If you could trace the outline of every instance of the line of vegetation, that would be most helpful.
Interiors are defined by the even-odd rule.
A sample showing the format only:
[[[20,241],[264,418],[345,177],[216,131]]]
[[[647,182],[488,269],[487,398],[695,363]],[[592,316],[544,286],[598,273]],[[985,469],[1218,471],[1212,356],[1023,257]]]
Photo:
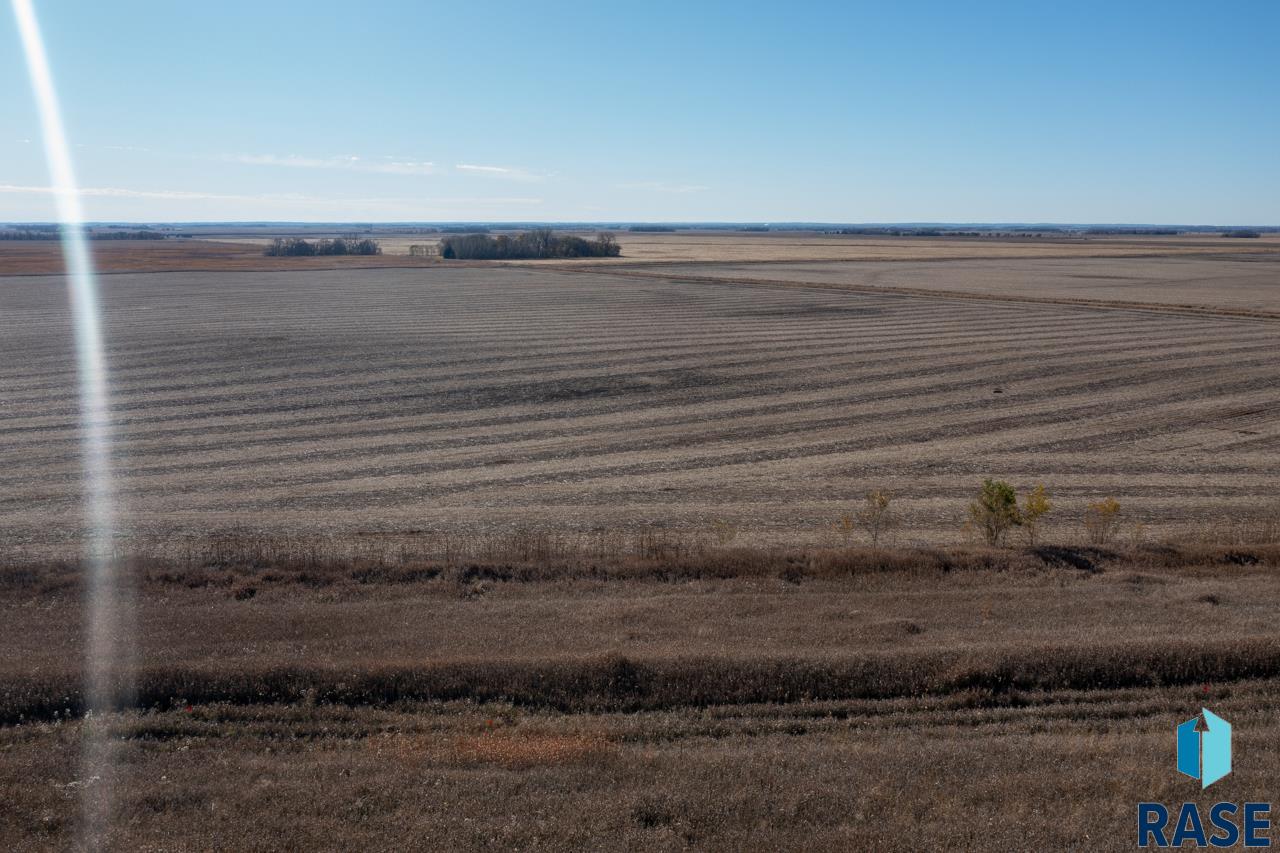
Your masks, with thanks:
[[[556,235],[549,229],[535,229],[512,236],[502,235],[495,237],[479,234],[443,238],[439,254],[445,259],[476,260],[552,259],[588,257],[616,257],[620,255],[620,248],[612,234],[601,232],[594,241],[571,235]]]
[[[170,235],[151,230],[117,231],[91,231],[86,232],[87,239],[98,241],[125,240],[163,240]],[[55,241],[61,239],[62,233],[58,227],[43,229],[20,229],[0,231],[0,241]]]
[[[1280,568],[1280,543],[1249,545],[1166,543],[1117,546],[1045,545],[994,549],[983,545],[886,547],[849,544],[842,547],[734,546],[721,537],[719,527],[715,539],[660,531],[583,535],[521,529],[474,535],[421,533],[378,536],[283,535],[237,530],[197,537],[168,536],[153,543],[135,543],[117,558],[122,573],[151,589],[179,588],[220,590],[236,600],[253,599],[260,590],[282,587],[335,588],[435,583],[467,599],[493,583],[556,583],[579,580],[678,583],[698,580],[779,579],[792,584],[882,574],[925,576],[983,572],[1030,574],[1062,571],[1096,575],[1115,567],[1159,571],[1183,569],[1238,571],[1243,567]],[[83,561],[11,553],[0,556],[0,590],[17,590],[36,595],[80,595],[87,572]]]
[[[672,226],[662,225],[649,225],[641,224],[639,225],[633,225],[628,228],[629,232],[644,233],[665,233],[674,232],[678,229]]]
[[[300,238],[275,238],[263,253],[269,257],[343,256],[350,255],[368,256],[382,254],[381,246],[377,241],[370,239],[340,238],[322,239],[313,243]]]
[[[358,670],[315,664],[267,664],[251,670],[225,670],[199,662],[144,666],[126,692],[131,707],[161,711],[196,704],[329,704],[355,707],[410,702],[499,702],[578,713],[653,711],[688,707],[944,696],[975,691],[1004,696],[1024,691],[1150,688],[1280,677],[1280,643],[1268,636],[1226,640],[1144,641],[1082,645],[1041,645],[999,649],[906,651],[823,657],[734,658],[730,657],[645,658],[616,655],[570,659],[445,661],[415,665],[372,664]],[[70,671],[13,677],[0,689],[0,725],[83,715],[85,709],[80,673]]]
[[[1245,229],[1236,229],[1224,232],[1222,236],[1226,238],[1260,238],[1262,234],[1258,231]]]
[[[1121,227],[1089,227],[1080,232],[1092,236],[1175,236],[1181,233],[1178,229],[1163,228]]]

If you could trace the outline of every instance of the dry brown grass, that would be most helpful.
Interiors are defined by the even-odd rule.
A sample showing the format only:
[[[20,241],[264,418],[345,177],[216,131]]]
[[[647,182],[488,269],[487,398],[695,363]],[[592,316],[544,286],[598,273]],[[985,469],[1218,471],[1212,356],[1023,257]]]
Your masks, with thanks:
[[[612,750],[608,741],[601,735],[489,730],[475,734],[459,735],[452,745],[457,760],[464,764],[492,764],[511,769],[524,769],[542,766],[571,764],[603,760]]]
[[[429,551],[352,544],[353,566],[327,560],[318,544],[233,531],[201,541],[168,543],[177,563],[156,552],[128,560],[140,580],[130,636],[136,643],[130,711],[100,718],[119,762],[101,779],[79,776],[81,621],[77,566],[4,562],[0,601],[0,848],[66,848],[75,837],[81,797],[115,793],[107,849],[383,848],[421,837],[451,849],[519,848],[776,849],[1064,848],[1125,849],[1138,799],[1184,800],[1203,796],[1170,767],[1172,728],[1206,703],[1237,725],[1237,772],[1212,790],[1213,798],[1258,799],[1279,756],[1280,645],[1275,634],[1277,547],[1193,543],[1114,549],[755,549],[702,543],[669,565],[641,550],[604,559],[585,550],[548,552],[545,538],[529,531],[452,548],[453,562],[418,563]],[[431,570],[411,578],[395,573],[400,559]],[[470,546],[505,559],[489,564],[466,557]]]
[[[387,849],[418,845],[458,850],[503,849],[788,850],[838,849],[883,850],[1132,849],[1136,803],[1267,799],[1280,753],[1280,687],[1273,681],[1223,685],[1019,694],[1005,699],[973,693],[941,698],[721,707],[654,713],[559,716],[503,705],[431,704],[385,709],[209,706],[113,719],[120,770],[94,783],[77,775],[80,723],[0,728],[0,845],[8,849],[66,849],[75,837],[79,795],[113,786],[117,804],[107,849]],[[1236,724],[1237,763],[1232,775],[1205,793],[1171,767],[1173,727],[1206,703]],[[479,739],[486,720],[497,718],[504,731],[537,730],[545,742],[581,744],[585,731],[600,732],[611,744],[601,753],[574,751],[572,760],[535,761],[461,760],[451,746]]]
[[[1269,637],[1266,612],[1280,603],[1269,582],[1280,563],[1280,546],[1154,545],[1118,550],[1046,546],[1032,549],[763,549],[703,547],[671,561],[639,553],[605,558],[584,551],[531,559],[514,549],[495,563],[458,557],[455,563],[383,555],[377,563],[316,562],[309,547],[293,552],[264,550],[258,542],[236,551],[221,543],[184,564],[153,556],[121,560],[137,595],[132,703],[160,710],[184,702],[327,702],[356,705],[435,699],[512,702],[563,710],[648,709],[730,703],[948,694],[958,691],[1143,686],[1280,676],[1280,648]],[[0,598],[7,615],[0,637],[14,657],[1,667],[0,719],[11,721],[77,713],[80,700],[80,571],[70,564],[7,564]]]

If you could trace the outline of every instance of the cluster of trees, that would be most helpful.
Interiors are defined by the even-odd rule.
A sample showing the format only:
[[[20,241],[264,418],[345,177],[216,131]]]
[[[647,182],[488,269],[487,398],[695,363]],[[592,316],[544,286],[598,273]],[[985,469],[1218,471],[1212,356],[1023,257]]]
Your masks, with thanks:
[[[1247,229],[1232,229],[1224,232],[1222,236],[1228,238],[1260,238],[1261,234],[1259,231]]]
[[[549,229],[536,229],[513,236],[501,235],[495,237],[479,234],[443,238],[440,244],[440,254],[444,259],[474,260],[543,259],[589,257],[615,257],[620,255],[620,248],[612,234],[602,233],[594,241],[568,235],[557,236]]]
[[[994,546],[1003,545],[1010,531],[1018,527],[1025,533],[1028,544],[1034,547],[1038,542],[1039,527],[1042,520],[1054,507],[1043,485],[1038,485],[1020,501],[1014,487],[1005,481],[985,479],[977,497],[969,506],[970,523],[979,533],[987,544]],[[1112,543],[1119,533],[1121,522],[1121,504],[1111,497],[1086,505],[1083,520],[1086,537],[1091,544],[1100,546]]]
[[[381,244],[371,239],[340,238],[322,239],[313,243],[300,238],[275,238],[264,254],[270,257],[334,256],[353,255],[378,255],[382,253]]]
[[[628,230],[632,232],[643,233],[663,233],[674,232],[678,229],[672,226],[649,224],[650,225],[641,224],[630,226]]]
[[[1002,545],[1011,528],[1020,527],[1026,531],[1029,545],[1036,546],[1039,520],[1053,508],[1043,485],[1038,485],[1032,492],[1025,496],[1020,507],[1016,490],[1005,481],[985,479],[978,496],[969,506],[970,522],[988,544],[995,546]]]
[[[969,504],[967,529],[974,531],[990,546],[1005,545],[1013,530],[1020,529],[1029,546],[1035,547],[1039,542],[1042,521],[1055,507],[1042,483],[1020,497],[1013,486],[1002,480],[986,479],[974,500]],[[862,530],[874,548],[899,525],[900,520],[892,505],[891,496],[886,492],[878,490],[866,494],[863,506],[855,512],[843,515],[832,527],[848,547],[856,533]],[[1086,536],[1091,545],[1107,545],[1116,540],[1121,526],[1121,505],[1113,497],[1086,505],[1083,521]]]

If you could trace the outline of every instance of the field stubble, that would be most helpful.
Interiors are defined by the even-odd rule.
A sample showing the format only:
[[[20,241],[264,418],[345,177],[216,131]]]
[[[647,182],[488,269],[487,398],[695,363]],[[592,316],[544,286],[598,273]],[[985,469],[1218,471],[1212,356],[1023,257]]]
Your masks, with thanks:
[[[585,532],[663,528],[684,535],[722,523],[737,529],[743,544],[816,543],[868,490],[887,490],[903,520],[899,543],[956,543],[967,503],[984,476],[1003,477],[1023,489],[1044,481],[1059,508],[1046,521],[1057,540],[1079,537],[1085,505],[1111,495],[1124,507],[1125,534],[1163,539],[1274,513],[1280,394],[1274,380],[1275,327],[1270,321],[724,284],[698,284],[530,269],[430,269],[104,276],[103,281],[115,410],[116,460],[126,531],[205,531],[240,523],[299,533],[417,530],[473,532],[514,527]],[[74,543],[79,521],[78,429],[69,325],[59,278],[0,279],[0,350],[0,509],[10,543],[56,550]]]

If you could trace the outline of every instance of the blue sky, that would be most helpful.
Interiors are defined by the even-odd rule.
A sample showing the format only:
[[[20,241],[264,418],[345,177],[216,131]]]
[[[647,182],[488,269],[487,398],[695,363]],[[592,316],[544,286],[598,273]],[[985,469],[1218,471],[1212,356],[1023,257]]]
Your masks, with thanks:
[[[1280,3],[788,3],[483,4],[271,2],[44,2],[37,5],[90,218],[116,220],[608,220],[1280,223]],[[0,27],[0,220],[46,220],[54,217],[37,123],[12,14],[1,14]]]

